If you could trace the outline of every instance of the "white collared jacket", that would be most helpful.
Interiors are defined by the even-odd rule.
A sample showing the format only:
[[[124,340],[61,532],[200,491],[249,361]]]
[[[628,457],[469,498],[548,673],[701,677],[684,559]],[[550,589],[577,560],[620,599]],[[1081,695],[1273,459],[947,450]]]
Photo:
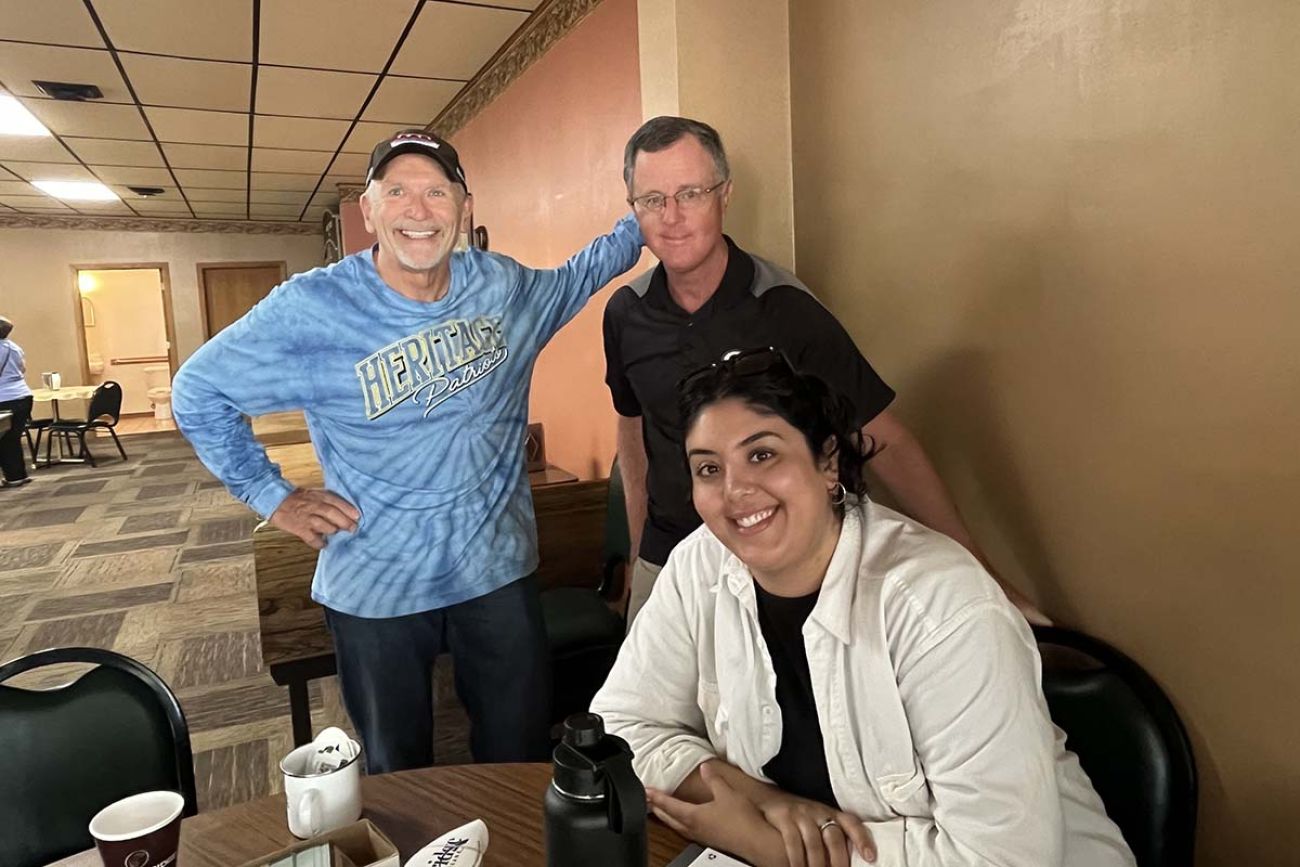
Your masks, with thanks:
[[[1041,688],[1041,662],[1029,626],[978,562],[957,543],[887,508],[866,501],[846,512],[839,542],[803,634],[832,788],[841,808],[864,819],[878,846],[877,867],[1133,867],[1136,862],[1060,732],[1051,722]],[[698,765],[715,756],[766,782],[762,767],[778,753],[782,738],[782,715],[775,697],[775,673],[759,626],[752,575],[706,528],[702,526],[673,550],[593,706],[610,732],[626,739],[635,753],[634,767],[644,783],[672,793]]]

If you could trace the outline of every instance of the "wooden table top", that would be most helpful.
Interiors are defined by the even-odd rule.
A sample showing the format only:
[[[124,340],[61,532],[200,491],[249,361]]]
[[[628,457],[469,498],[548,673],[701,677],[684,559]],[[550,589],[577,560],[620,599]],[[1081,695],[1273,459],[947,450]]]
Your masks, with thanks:
[[[545,867],[542,798],[552,776],[549,764],[445,766],[362,778],[364,813],[399,849],[403,862],[435,838],[474,819],[482,818],[488,826],[490,841],[483,867]],[[183,820],[179,863],[187,867],[232,867],[296,842],[287,827],[284,795],[277,795],[203,814]],[[687,846],[687,841],[657,821],[649,820],[649,867],[665,867]]]

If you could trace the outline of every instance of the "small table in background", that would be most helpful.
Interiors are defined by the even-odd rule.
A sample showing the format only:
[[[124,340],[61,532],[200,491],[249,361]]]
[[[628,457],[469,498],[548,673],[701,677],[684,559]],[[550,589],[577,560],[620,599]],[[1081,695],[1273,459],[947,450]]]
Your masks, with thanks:
[[[58,389],[41,388],[32,390],[33,402],[50,402],[54,422],[60,422],[59,400],[89,400],[95,393],[97,386],[65,386]],[[33,468],[46,467],[61,463],[85,463],[83,458],[67,455],[61,438],[58,445],[58,454],[47,461],[33,457]]]

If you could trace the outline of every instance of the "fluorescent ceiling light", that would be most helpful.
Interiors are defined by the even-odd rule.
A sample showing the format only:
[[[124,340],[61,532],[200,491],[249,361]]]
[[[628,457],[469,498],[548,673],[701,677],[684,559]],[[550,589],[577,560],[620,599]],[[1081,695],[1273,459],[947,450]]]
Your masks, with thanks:
[[[119,201],[119,196],[103,184],[97,181],[37,180],[30,182],[36,187],[46,193],[57,198],[70,201]]]
[[[0,135],[31,136],[51,136],[50,131],[16,99],[11,95],[0,93]]]

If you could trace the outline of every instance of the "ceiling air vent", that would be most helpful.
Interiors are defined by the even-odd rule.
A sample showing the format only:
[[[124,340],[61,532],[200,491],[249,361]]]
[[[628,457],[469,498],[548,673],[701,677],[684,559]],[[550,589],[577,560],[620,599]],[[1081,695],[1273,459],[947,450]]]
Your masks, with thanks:
[[[164,188],[140,186],[129,186],[126,188],[136,195],[142,197],[152,197],[161,195],[165,192]]]
[[[33,84],[41,91],[47,95],[57,100],[83,101],[103,98],[103,93],[97,85],[33,80]]]

